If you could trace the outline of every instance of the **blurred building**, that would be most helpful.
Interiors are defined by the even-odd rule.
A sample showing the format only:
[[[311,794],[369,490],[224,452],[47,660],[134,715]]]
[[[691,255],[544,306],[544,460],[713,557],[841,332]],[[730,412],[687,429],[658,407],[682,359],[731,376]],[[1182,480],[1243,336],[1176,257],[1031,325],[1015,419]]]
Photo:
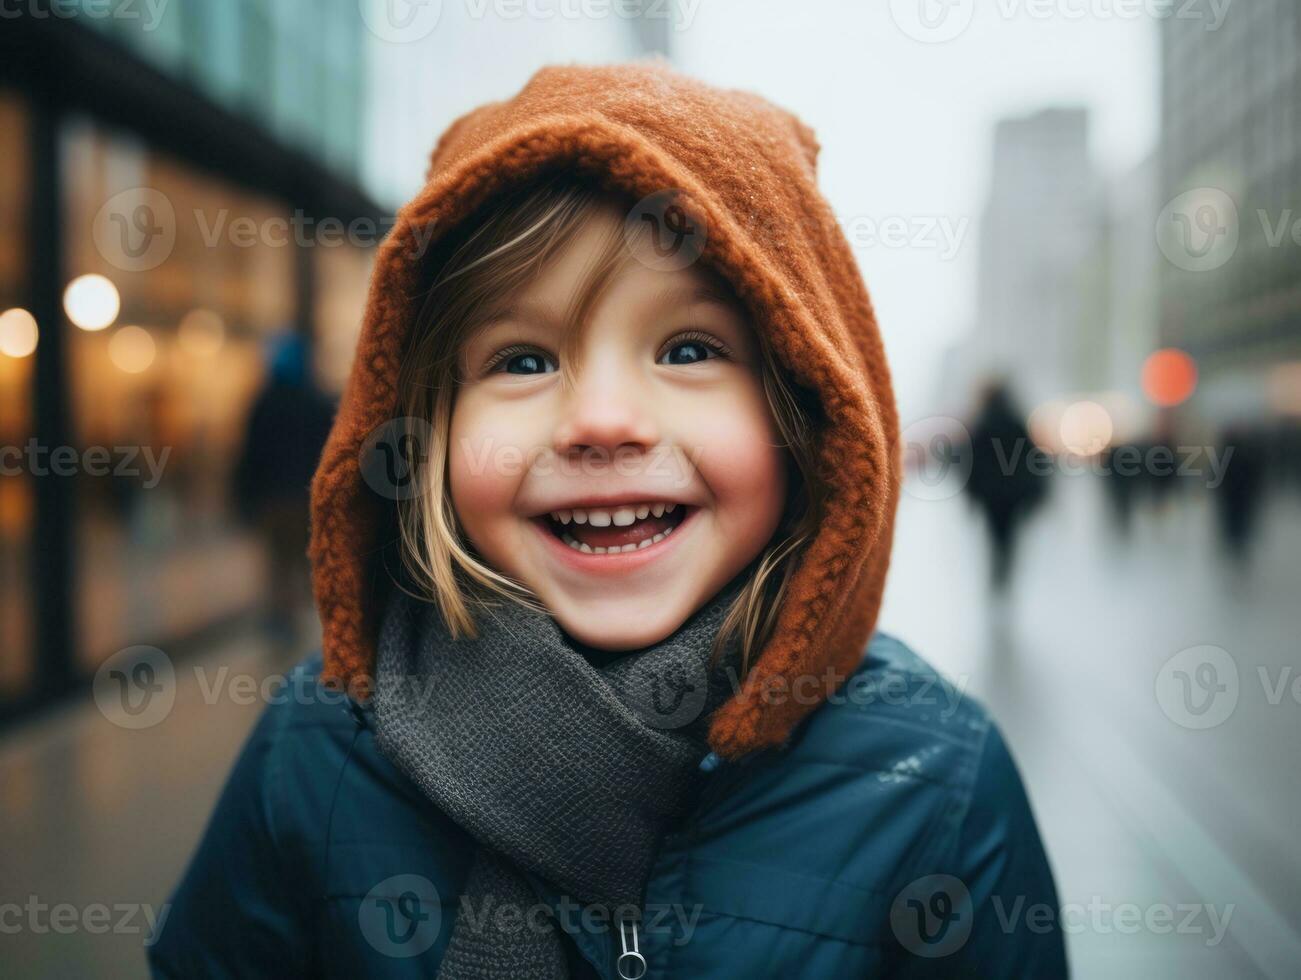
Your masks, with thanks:
[[[0,367],[0,721],[84,684],[106,658],[127,646],[147,643],[172,652],[255,609],[265,599],[267,570],[258,542],[233,512],[230,483],[248,408],[265,375],[269,340],[291,330],[308,342],[314,378],[328,391],[341,389],[358,336],[374,248],[391,226],[393,209],[418,189],[436,136],[457,114],[516,89],[539,65],[560,59],[617,60],[667,48],[671,24],[649,3],[644,12],[614,4],[608,17],[518,16],[513,6],[283,0],[174,0],[162,4],[28,0],[6,8],[0,41]]]
[[[959,415],[971,408],[982,381],[997,377],[1009,381],[1017,397],[1027,408],[1099,385],[1107,371],[1106,311],[1109,301],[1109,226],[1098,217],[1103,193],[1089,157],[1087,110],[1072,108],[1048,108],[1025,117],[1000,120],[994,131],[990,188],[980,227],[976,313],[974,327],[943,354],[935,402],[943,411]]]
[[[1280,413],[1301,414],[1301,262],[1301,8],[1292,0],[1259,0],[1235,6],[1218,31],[1209,31],[1202,20],[1174,17],[1162,19],[1161,217],[1157,235],[1163,239],[1160,290],[1160,323],[1162,342],[1185,349],[1198,363],[1201,379],[1194,407],[1205,420],[1219,424]]]
[[[1023,118],[1002,120],[995,129],[991,186],[981,225],[977,312],[972,351],[979,374],[1000,373],[1016,368],[1015,382],[1022,395],[1037,402],[1072,390],[1097,373],[1093,364],[1081,364],[1089,346],[1077,342],[1099,300],[1096,269],[1085,269],[1085,260],[1096,247],[1098,184],[1089,155],[1087,110],[1051,107]]]
[[[1103,357],[1105,365],[1100,386],[1121,392],[1136,402],[1142,395],[1140,381],[1143,362],[1159,345],[1159,253],[1153,246],[1153,229],[1160,209],[1158,159],[1153,151],[1131,170],[1107,183],[1103,220],[1106,228],[1107,312]]]

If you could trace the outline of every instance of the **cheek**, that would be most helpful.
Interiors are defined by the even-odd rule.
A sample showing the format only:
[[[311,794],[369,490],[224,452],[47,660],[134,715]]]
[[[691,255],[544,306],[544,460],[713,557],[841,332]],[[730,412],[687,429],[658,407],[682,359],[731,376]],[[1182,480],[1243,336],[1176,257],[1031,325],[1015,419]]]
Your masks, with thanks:
[[[786,451],[780,446],[781,438],[772,421],[761,391],[747,390],[710,411],[696,414],[699,421],[690,428],[689,444],[697,455],[696,465],[715,498],[719,520],[727,531],[751,543],[765,541],[777,525],[787,490]]]
[[[512,425],[510,414],[494,412],[476,404],[472,398],[457,403],[453,410],[449,438],[448,480],[454,508],[466,532],[481,550],[493,550],[488,538],[501,523],[502,517],[508,517],[524,473],[528,434],[519,430],[518,424]]]

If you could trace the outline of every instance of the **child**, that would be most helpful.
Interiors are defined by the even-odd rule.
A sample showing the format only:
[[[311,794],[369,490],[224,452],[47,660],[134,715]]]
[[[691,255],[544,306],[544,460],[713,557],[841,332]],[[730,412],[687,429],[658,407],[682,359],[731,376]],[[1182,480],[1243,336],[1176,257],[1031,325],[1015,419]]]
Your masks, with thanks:
[[[353,372],[313,485],[312,562],[324,649],[294,670],[293,696],[269,706],[237,763],[149,958],[160,976],[682,977],[1065,976],[1053,881],[1017,771],[992,721],[895,639],[873,632],[887,566],[899,477],[897,419],[876,319],[852,255],[816,185],[817,140],[801,121],[753,95],[703,86],[658,63],[542,69],[514,99],[482,107],[455,122],[436,147],[427,182],[380,250]],[[1043,904],[1051,923],[1018,912]]]

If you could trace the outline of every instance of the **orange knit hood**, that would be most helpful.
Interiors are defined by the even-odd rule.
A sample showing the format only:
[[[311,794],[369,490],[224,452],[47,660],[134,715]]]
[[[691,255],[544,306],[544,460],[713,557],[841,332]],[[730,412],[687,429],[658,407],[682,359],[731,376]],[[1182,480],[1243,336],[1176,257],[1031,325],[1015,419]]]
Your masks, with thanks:
[[[818,467],[829,488],[823,524],[799,560],[773,630],[740,689],[712,716],[709,745],[726,759],[785,742],[795,724],[832,691],[825,678],[844,679],[858,665],[879,613],[899,488],[897,414],[875,313],[851,250],[816,184],[817,139],[797,117],[751,93],[713,88],[676,72],[659,60],[600,67],[560,66],[541,69],[509,100],[487,104],[457,119],[438,140],[423,189],[402,210],[378,253],[354,364],[310,492],[313,587],[323,629],[324,678],[356,690],[372,678],[377,638],[381,499],[363,480],[359,458],[367,435],[397,414],[397,380],[402,344],[418,310],[419,255],[490,197],[557,166],[580,169],[636,200],[674,188],[676,202],[709,230],[700,259],[727,278],[793,379],[817,392],[828,424],[817,434]],[[792,683],[802,675],[820,680],[793,689],[814,697],[791,697]]]

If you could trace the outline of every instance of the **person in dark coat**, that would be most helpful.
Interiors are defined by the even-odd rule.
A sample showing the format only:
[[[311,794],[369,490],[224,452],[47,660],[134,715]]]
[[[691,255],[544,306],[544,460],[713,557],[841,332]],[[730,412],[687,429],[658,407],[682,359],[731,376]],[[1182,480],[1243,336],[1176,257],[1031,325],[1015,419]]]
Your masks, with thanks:
[[[989,385],[984,392],[971,431],[972,467],[966,490],[983,515],[989,534],[992,552],[991,580],[996,590],[1006,589],[1011,576],[1017,538],[1021,525],[1042,501],[1046,491],[1045,463],[1048,458],[1034,444],[1006,385],[1000,382]]]
[[[268,630],[290,650],[296,641],[298,615],[310,596],[306,553],[309,536],[309,487],[334,417],[334,403],[315,385],[307,365],[305,343],[296,333],[285,333],[268,341],[268,377],[249,409],[240,455],[233,476],[233,496],[238,515],[258,531],[268,554],[270,592],[267,613]]]

